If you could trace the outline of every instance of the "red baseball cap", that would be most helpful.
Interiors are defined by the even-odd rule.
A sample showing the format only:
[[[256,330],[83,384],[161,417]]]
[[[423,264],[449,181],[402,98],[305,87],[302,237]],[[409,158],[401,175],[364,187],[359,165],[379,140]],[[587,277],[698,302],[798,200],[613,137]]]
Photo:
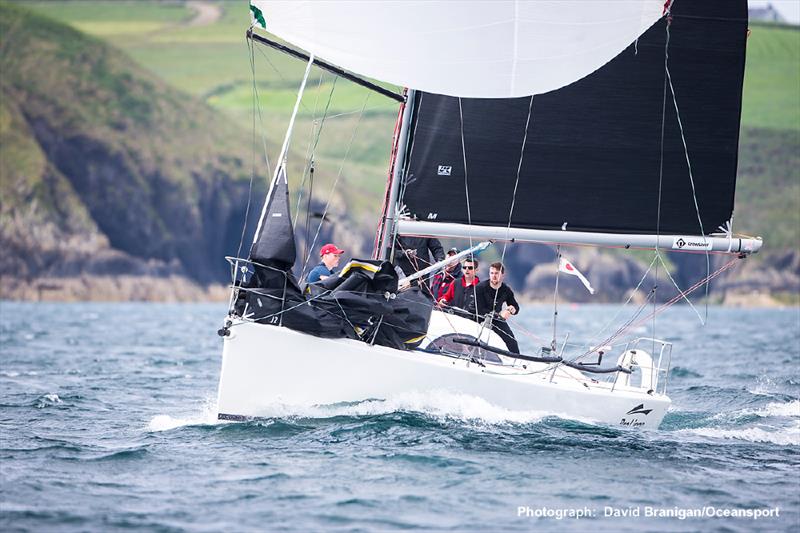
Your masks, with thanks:
[[[330,243],[326,244],[321,248],[320,253],[321,256],[326,254],[331,253],[338,255],[343,254],[345,250],[338,249],[334,244]]]

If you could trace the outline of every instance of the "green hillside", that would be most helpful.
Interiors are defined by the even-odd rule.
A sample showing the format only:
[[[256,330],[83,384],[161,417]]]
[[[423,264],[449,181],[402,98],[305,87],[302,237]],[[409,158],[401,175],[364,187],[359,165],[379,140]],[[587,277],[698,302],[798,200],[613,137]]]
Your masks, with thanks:
[[[28,275],[33,275],[48,262],[40,258],[64,248],[65,241],[82,234],[86,245],[103,246],[104,242],[137,258],[179,262],[181,271],[205,280],[218,278],[226,234],[239,231],[250,168],[250,136],[242,133],[232,122],[197,98],[182,94],[104,42],[51,19],[4,2],[0,6],[0,90],[1,190],[0,227],[4,244],[26,252]]]
[[[249,13],[240,1],[213,2],[219,9],[219,18],[210,24],[197,26],[191,23],[193,12],[184,5],[148,1],[66,1],[26,2],[26,6],[45,13],[99,38],[109,40],[144,67],[172,86],[205,101],[215,108],[225,112],[247,133],[251,133],[253,105],[250,57],[244,34],[249,22]],[[347,191],[347,209],[373,220],[377,218],[376,203],[384,188],[392,133],[398,110],[396,102],[341,79],[336,82],[328,110],[328,116],[316,155],[317,177],[327,186],[331,186],[343,159],[347,156],[339,187]],[[270,155],[274,157],[283,137],[305,65],[296,59],[262,46],[256,46],[255,65],[265,136],[277,146]],[[293,139],[293,146],[300,153],[305,153],[312,140],[316,117],[318,125],[332,88],[332,76],[313,69]],[[351,135],[358,123],[358,129],[348,154],[347,149]],[[118,35],[113,32],[118,27],[125,33]],[[365,113],[360,118],[360,111],[366,102]],[[290,178],[300,180],[295,172]]]

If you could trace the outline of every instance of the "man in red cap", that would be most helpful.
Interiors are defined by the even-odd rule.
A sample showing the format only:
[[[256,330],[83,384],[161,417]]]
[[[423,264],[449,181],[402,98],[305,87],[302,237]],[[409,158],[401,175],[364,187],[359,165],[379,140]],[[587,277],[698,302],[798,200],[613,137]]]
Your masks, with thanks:
[[[307,283],[315,283],[325,279],[333,274],[340,261],[340,256],[345,252],[331,243],[325,245],[320,249],[321,263],[312,269],[307,276]]]

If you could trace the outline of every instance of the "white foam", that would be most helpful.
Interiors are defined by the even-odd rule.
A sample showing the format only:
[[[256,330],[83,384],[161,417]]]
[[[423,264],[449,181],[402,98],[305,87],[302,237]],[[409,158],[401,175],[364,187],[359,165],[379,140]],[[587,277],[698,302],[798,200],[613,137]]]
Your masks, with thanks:
[[[770,403],[764,407],[759,409],[753,410],[752,413],[756,415],[765,417],[769,416],[780,417],[791,417],[796,418],[800,417],[800,400],[794,400],[788,403],[774,402]]]
[[[0,376],[9,377],[14,378],[12,377],[27,376],[39,376],[38,372],[34,371],[27,371],[23,372],[15,371],[8,371],[2,370],[4,371],[0,371]]]
[[[510,410],[494,405],[479,397],[445,391],[431,391],[429,392],[413,392],[403,393],[385,400],[373,400],[345,405],[305,406],[276,404],[269,406],[262,411],[262,416],[282,418],[289,417],[314,418],[326,418],[338,416],[372,416],[404,411],[421,413],[441,420],[454,419],[470,422],[480,422],[492,424],[509,423],[534,423],[551,413],[536,411]]]
[[[800,446],[800,424],[796,424],[792,427],[778,428],[768,430],[760,427],[756,427],[736,429],[701,428],[681,430],[677,433],[692,434],[714,438],[740,440],[753,442]]]
[[[182,417],[174,417],[170,415],[163,414],[154,416],[147,425],[146,430],[150,432],[156,432],[167,431],[186,426],[207,425],[214,425],[222,422],[217,419],[217,409],[214,401],[208,400],[203,404],[202,410],[198,413]]]
[[[49,393],[38,398],[37,407],[41,409],[47,407],[63,403],[63,402],[57,394],[53,393]]]
[[[760,408],[745,408],[731,412],[720,412],[710,417],[715,420],[725,420],[738,419],[745,416],[772,417],[781,417],[796,418],[800,417],[800,400],[794,400],[788,403],[778,402],[772,402]]]

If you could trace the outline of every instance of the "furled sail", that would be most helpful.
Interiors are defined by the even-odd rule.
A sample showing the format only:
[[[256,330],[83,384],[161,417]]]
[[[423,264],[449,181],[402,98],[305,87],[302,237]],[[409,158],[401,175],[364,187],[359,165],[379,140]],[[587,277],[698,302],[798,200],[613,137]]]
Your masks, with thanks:
[[[564,86],[596,70],[615,56],[661,17],[664,11],[664,0],[497,0],[490,2],[476,2],[384,0],[362,1],[356,0],[332,2],[313,0],[303,1],[251,0],[251,8],[254,24],[306,51],[348,70],[394,84],[439,94],[488,98],[512,97],[544,93]]]
[[[256,231],[254,241],[251,247],[250,259],[258,263],[274,266],[287,270],[291,269],[296,259],[296,248],[289,202],[288,184],[284,167],[281,166],[271,189],[269,197],[265,203],[259,225]]]
[[[414,102],[413,135],[408,143],[402,202],[407,216],[423,221],[506,227],[515,198],[510,226],[516,228],[640,234],[645,233],[710,234],[731,219],[733,209],[747,29],[747,0],[675,1],[669,31],[669,67],[679,114],[676,110],[665,73],[666,16],[603,67],[569,86],[534,97],[526,136],[530,97],[507,99],[466,99],[418,92]],[[694,186],[690,177],[679,120],[687,146]]]

